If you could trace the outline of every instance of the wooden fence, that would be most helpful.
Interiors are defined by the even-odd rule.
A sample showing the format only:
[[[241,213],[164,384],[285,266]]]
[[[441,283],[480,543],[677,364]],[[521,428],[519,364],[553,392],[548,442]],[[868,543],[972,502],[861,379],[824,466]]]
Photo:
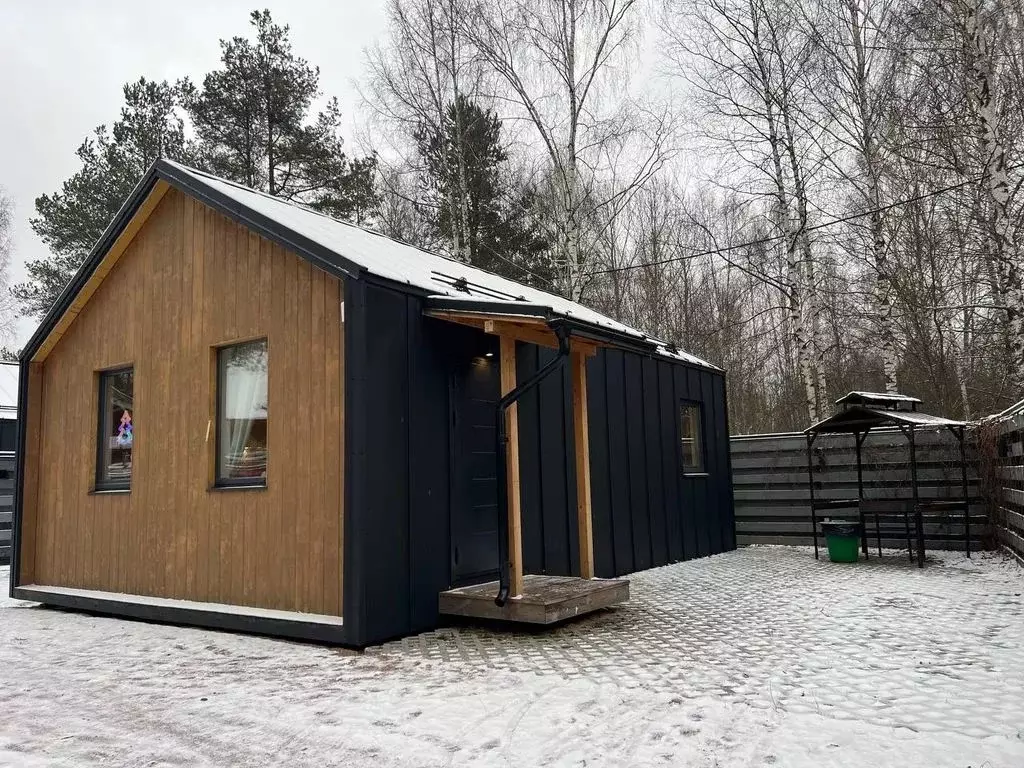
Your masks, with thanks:
[[[805,436],[798,434],[737,436],[730,439],[738,544],[810,544],[812,540]],[[895,512],[904,508],[912,498],[908,440],[898,431],[871,433],[863,445],[864,496]],[[962,487],[958,442],[947,430],[916,433],[920,499],[961,499]],[[852,436],[820,435],[814,445],[816,499],[845,499],[857,497],[857,476],[854,444]],[[986,511],[978,482],[977,451],[969,432],[967,448],[972,550],[982,546],[989,532]],[[963,549],[964,529],[962,509],[946,512],[924,526],[927,549]],[[883,525],[882,546],[902,548],[906,546],[902,525],[896,527]],[[1024,510],[1024,489],[1018,492],[1017,519]],[[854,509],[832,513],[837,519],[856,515]],[[874,529],[869,516],[868,527],[872,547],[875,543]],[[1021,479],[1024,467],[1018,464],[1014,470]]]
[[[0,565],[10,564],[13,508],[13,497],[15,462],[13,452],[0,452]]]
[[[1013,552],[1024,564],[1024,411],[1007,418],[998,425],[998,457],[996,463],[996,478],[992,513],[993,531],[997,542]]]

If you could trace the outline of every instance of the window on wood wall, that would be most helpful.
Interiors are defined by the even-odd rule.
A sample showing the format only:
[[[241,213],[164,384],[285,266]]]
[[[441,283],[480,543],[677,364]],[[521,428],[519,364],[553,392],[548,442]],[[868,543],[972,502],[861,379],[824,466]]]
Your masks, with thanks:
[[[134,439],[133,368],[100,372],[99,377],[100,407],[96,483],[96,490],[122,490],[130,488]]]
[[[217,462],[216,485],[223,487],[265,485],[267,476],[268,372],[268,342],[264,339],[221,348],[217,352],[218,377],[217,424]]]
[[[700,474],[705,472],[705,464],[701,408],[699,404],[693,403],[685,403],[680,406],[680,426],[682,462],[684,474]]]

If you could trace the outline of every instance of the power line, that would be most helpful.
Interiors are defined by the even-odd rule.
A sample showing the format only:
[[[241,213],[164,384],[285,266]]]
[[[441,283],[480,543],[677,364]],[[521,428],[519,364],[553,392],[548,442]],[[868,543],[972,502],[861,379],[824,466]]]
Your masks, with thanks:
[[[709,256],[723,254],[759,245],[767,244],[786,239],[787,235],[781,234],[757,239],[734,245],[711,249],[691,254],[654,261],[590,271],[587,276],[602,275],[667,264]],[[803,227],[803,233],[811,232],[884,212],[891,209],[910,204],[943,194],[979,181],[984,177],[977,177],[964,180],[950,186],[904,199],[869,210],[836,218],[814,225]],[[1024,168],[1024,164],[1005,169],[1008,172]]]

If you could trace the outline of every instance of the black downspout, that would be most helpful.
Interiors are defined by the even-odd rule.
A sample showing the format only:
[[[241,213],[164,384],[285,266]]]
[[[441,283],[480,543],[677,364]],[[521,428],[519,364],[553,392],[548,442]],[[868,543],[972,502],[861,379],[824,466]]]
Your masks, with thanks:
[[[529,379],[506,394],[499,400],[496,411],[497,443],[497,479],[499,580],[499,590],[494,603],[501,608],[509,600],[511,564],[509,556],[508,521],[507,469],[506,465],[508,440],[506,422],[506,410],[524,394],[532,389],[553,372],[563,367],[570,351],[569,338],[569,330],[563,322],[551,321],[550,326],[558,338],[559,346],[557,356],[534,373]]]

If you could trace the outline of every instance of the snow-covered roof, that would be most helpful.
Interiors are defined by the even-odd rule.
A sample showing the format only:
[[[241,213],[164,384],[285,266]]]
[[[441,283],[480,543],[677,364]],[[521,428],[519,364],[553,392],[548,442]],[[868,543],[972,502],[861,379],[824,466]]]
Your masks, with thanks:
[[[922,401],[918,398],[912,396],[895,393],[884,393],[864,391],[851,391],[846,395],[836,400],[836,404],[855,403],[874,404],[889,403],[894,405],[901,404],[920,404]]]
[[[807,428],[804,433],[852,433],[885,426],[896,426],[903,425],[915,427],[937,428],[948,427],[964,427],[965,422],[923,413],[876,408],[854,405]]]
[[[337,220],[296,203],[292,203],[171,161],[161,160],[162,164],[174,170],[176,176],[185,176],[255,214],[333,253],[371,275],[428,292],[429,296],[493,307],[490,311],[506,311],[512,315],[524,305],[546,308],[550,314],[571,319],[650,345],[653,352],[680,361],[716,370],[715,366],[697,357],[681,351],[581,304],[410,245],[361,227]]]
[[[0,363],[0,419],[12,420],[17,418],[18,392],[19,368],[18,363]]]

